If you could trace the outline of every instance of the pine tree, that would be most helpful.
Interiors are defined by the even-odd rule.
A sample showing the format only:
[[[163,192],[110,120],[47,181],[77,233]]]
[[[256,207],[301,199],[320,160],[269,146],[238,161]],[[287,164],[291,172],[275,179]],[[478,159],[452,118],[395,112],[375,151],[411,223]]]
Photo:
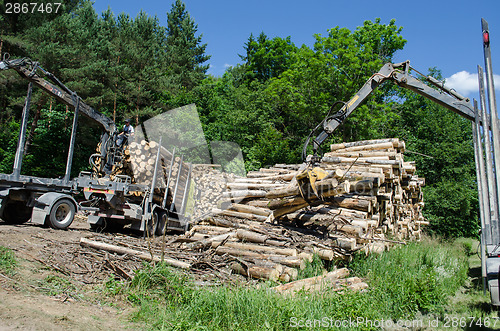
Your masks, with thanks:
[[[169,75],[171,87],[175,88],[181,87],[190,90],[206,77],[205,75],[210,65],[202,65],[208,60],[211,56],[205,55],[206,44],[201,44],[202,35],[196,36],[198,28],[186,10],[185,4],[180,0],[176,0],[167,16],[167,59],[169,67]]]

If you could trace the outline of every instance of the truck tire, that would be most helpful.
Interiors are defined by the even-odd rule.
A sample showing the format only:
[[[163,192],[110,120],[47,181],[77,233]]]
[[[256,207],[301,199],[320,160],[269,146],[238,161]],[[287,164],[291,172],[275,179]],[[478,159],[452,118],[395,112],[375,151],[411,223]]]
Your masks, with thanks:
[[[3,213],[1,217],[5,222],[12,224],[21,224],[29,221],[32,215],[33,208],[27,207],[25,203],[21,201],[10,201],[5,207]]]
[[[76,207],[70,199],[64,198],[55,202],[51,208],[50,213],[48,216],[49,225],[56,229],[66,229],[70,226],[74,219],[76,212]]]

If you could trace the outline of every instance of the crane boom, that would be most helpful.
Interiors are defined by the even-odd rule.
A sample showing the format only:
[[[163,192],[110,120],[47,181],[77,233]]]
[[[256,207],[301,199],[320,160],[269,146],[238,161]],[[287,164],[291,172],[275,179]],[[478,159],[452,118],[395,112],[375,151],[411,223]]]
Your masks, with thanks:
[[[386,63],[377,73],[373,74],[361,88],[338,112],[324,120],[323,130],[313,141],[313,147],[315,156],[320,146],[346,119],[363,102],[370,96],[372,92],[387,80],[392,81],[399,86],[413,91],[449,109],[463,117],[471,121],[475,120],[474,110],[473,106],[468,98],[462,96],[455,91],[444,86],[441,82],[430,76],[425,77],[428,81],[434,85],[437,89],[430,87],[422,81],[410,75],[410,62],[406,61],[398,64]],[[309,139],[304,146],[303,157],[305,159]]]
[[[0,63],[0,70],[5,70],[12,69],[19,73],[20,76],[26,79],[63,103],[72,107],[80,113],[97,123],[104,130],[99,145],[99,153],[91,155],[90,163],[98,174],[110,174],[119,158],[117,156],[121,151],[117,149],[114,143],[117,133],[117,129],[114,121],[103,114],[97,111],[82,101],[78,95],[67,87],[56,77],[51,73],[45,70],[36,62],[28,58],[10,60],[5,57]],[[52,82],[45,79],[45,77],[51,80]],[[97,163],[96,159],[101,159]],[[39,73],[43,73],[43,77]]]
[[[69,106],[76,107],[77,94],[63,84],[52,74],[44,70],[38,63],[26,58],[10,60],[4,59],[0,64],[0,70],[12,69],[18,72],[20,76],[30,81],[37,86],[53,96],[60,101]],[[80,101],[79,107],[79,111],[87,117],[93,120],[101,126],[105,131],[111,135],[116,131],[116,127],[114,121],[94,109],[88,105]],[[42,71],[46,76],[55,82],[54,84],[46,80],[38,74],[38,70]]]

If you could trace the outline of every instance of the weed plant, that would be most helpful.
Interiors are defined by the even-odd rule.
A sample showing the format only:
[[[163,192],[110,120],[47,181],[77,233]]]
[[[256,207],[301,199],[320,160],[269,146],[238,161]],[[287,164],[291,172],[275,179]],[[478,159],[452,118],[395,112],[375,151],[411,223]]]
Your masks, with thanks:
[[[12,250],[3,246],[0,246],[0,271],[9,275],[13,273],[17,264],[17,261],[14,254]]]

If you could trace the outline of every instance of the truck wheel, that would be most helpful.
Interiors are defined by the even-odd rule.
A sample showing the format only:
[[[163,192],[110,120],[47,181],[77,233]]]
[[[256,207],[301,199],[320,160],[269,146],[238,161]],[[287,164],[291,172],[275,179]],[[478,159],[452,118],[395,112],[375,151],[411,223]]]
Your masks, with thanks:
[[[72,201],[64,198],[57,201],[52,207],[49,216],[49,222],[50,226],[56,229],[65,229],[69,227],[73,221],[76,213],[76,208]]]
[[[32,215],[33,208],[27,207],[24,202],[18,201],[13,201],[15,202],[10,202],[6,205],[2,215],[2,219],[6,222],[12,224],[21,224],[29,221]]]

